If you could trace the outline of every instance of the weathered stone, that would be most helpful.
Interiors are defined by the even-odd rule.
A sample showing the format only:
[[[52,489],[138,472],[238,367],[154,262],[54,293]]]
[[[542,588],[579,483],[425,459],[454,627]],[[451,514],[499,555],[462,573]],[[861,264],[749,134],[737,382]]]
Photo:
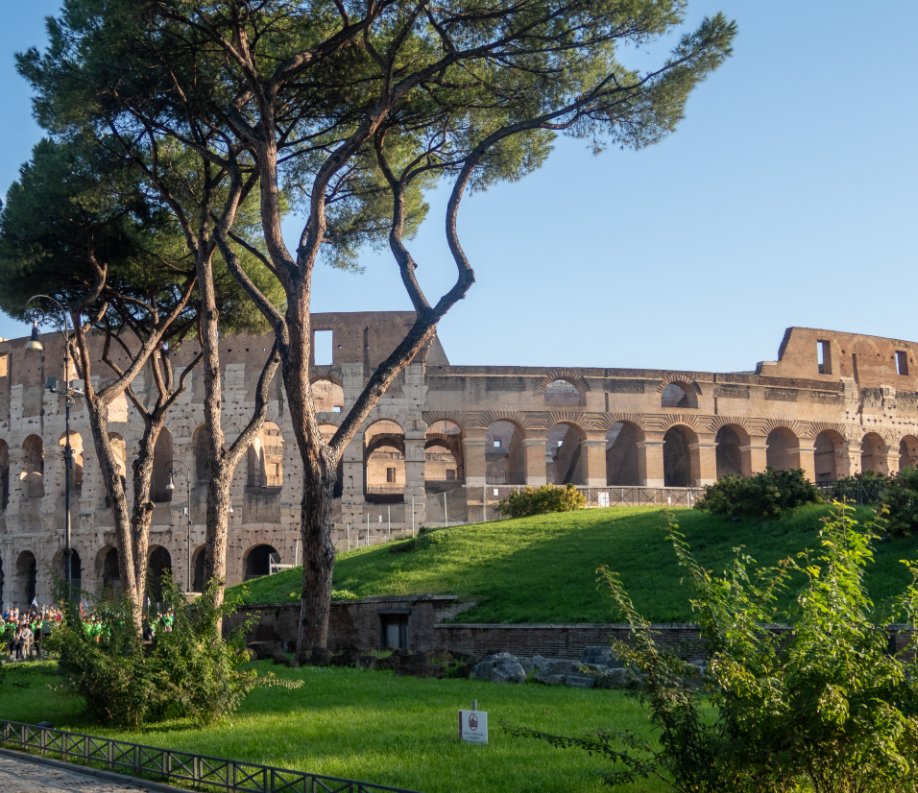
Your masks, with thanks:
[[[599,645],[585,647],[579,658],[584,665],[595,665],[599,667],[612,668],[622,668],[624,665],[617,657],[609,646]]]
[[[593,688],[596,684],[596,679],[592,677],[580,675],[569,675],[565,677],[565,685],[570,687],[587,688]]]
[[[475,679],[488,680],[492,682],[517,683],[525,682],[527,675],[520,661],[509,653],[503,652],[487,656],[472,668],[470,676]]]

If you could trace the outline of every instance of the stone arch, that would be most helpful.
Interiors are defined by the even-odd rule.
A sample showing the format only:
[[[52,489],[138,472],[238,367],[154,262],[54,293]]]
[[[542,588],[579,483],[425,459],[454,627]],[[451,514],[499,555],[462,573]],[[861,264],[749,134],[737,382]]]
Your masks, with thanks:
[[[166,574],[172,575],[173,571],[171,555],[164,546],[155,546],[150,549],[148,558],[147,591],[151,603],[158,604],[163,602],[163,581]]]
[[[72,597],[77,598],[82,586],[82,561],[79,553],[76,548],[71,548],[71,571]],[[55,584],[65,584],[67,579],[66,558],[66,554],[64,549],[60,549],[54,556],[52,563],[52,572]]]
[[[205,425],[199,425],[192,434],[193,478],[193,482],[203,486],[210,480],[211,466],[210,439]]]
[[[551,484],[568,484],[581,485],[585,484],[585,456],[582,452],[582,444],[586,437],[584,430],[572,422],[560,422],[553,425],[547,433],[546,448],[546,481]]]
[[[771,430],[766,439],[766,466],[777,471],[797,469],[801,467],[799,443],[798,437],[790,428],[783,426],[778,426]]]
[[[206,583],[205,578],[206,545],[200,545],[192,552],[192,592],[203,592]]]
[[[661,407],[668,408],[698,408],[698,402],[697,396],[699,391],[697,384],[681,380],[674,379],[662,382],[658,389],[660,394]]]
[[[524,442],[525,433],[516,422],[506,419],[498,419],[488,425],[486,433],[485,461],[486,467],[486,482],[490,484],[526,484],[526,462]]]
[[[276,549],[272,546],[267,544],[259,544],[249,549],[244,555],[243,560],[244,580],[248,580],[254,578],[269,575],[271,571],[271,562],[280,563],[280,556]]]
[[[339,384],[327,379],[320,379],[313,382],[311,385],[314,403],[317,412],[342,413],[344,405],[344,393],[343,389]]]
[[[44,496],[43,478],[44,472],[44,454],[42,437],[31,433],[23,442],[23,457],[21,477],[24,485],[26,496],[30,498]]]
[[[404,434],[400,425],[393,420],[383,419],[375,422],[366,428],[364,436],[365,463],[364,467],[365,493],[367,497],[379,499],[403,500],[406,481],[405,446]]]
[[[901,440],[899,446],[899,470],[908,467],[918,467],[918,437],[911,435],[906,435]]]
[[[151,484],[151,498],[153,502],[160,503],[171,502],[173,490],[169,488],[171,470],[174,457],[173,440],[171,432],[164,426],[160,431],[154,448]]]
[[[747,431],[741,426],[737,424],[724,424],[717,431],[715,436],[716,476],[719,479],[725,476],[732,475],[747,476],[751,475],[751,455],[749,447],[750,440]]]
[[[631,486],[641,485],[642,477],[639,448],[638,444],[644,441],[644,431],[635,423],[628,421],[617,421],[608,431],[606,435],[606,476],[608,485]]]
[[[247,486],[250,488],[267,489],[279,492],[283,485],[283,478],[284,440],[280,429],[277,424],[270,421],[265,421],[261,429],[249,448],[247,454]]]
[[[37,561],[35,555],[30,551],[21,551],[17,558],[14,589],[15,595],[15,602],[22,606],[26,607],[35,601],[37,592]]]
[[[889,473],[885,440],[875,432],[868,432],[863,438],[861,444],[861,469],[863,473],[871,472],[884,475]]]
[[[699,480],[700,463],[698,451],[698,436],[692,429],[684,425],[673,425],[663,435],[664,487],[691,487]]]
[[[9,448],[6,440],[0,440],[0,509],[7,509],[9,501],[9,489],[10,485],[9,474]],[[0,597],[0,605],[2,605],[2,597]]]
[[[843,453],[845,441],[841,434],[834,430],[822,430],[814,440],[814,474],[816,482],[835,481],[843,475],[839,464],[840,458]]]
[[[95,563],[96,580],[99,584],[102,595],[109,598],[117,596],[121,592],[120,569],[119,555],[116,548],[106,545],[97,553]]]
[[[542,388],[545,406],[580,406],[584,404],[583,394],[577,384],[571,380],[563,377],[559,377],[544,384]]]
[[[71,431],[69,436],[72,455],[71,485],[75,493],[82,490],[84,466],[84,446],[82,437],[79,432]],[[62,450],[65,448],[67,440],[67,433],[62,433],[58,442]]]
[[[424,476],[425,482],[451,482],[460,483],[464,481],[465,475],[462,428],[454,421],[446,419],[439,419],[428,426],[425,438],[425,461]]]

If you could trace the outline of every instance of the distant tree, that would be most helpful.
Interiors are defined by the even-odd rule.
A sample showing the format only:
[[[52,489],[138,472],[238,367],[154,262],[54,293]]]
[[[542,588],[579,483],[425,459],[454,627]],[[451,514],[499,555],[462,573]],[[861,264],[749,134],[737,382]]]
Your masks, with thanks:
[[[325,650],[335,552],[331,536],[330,510],[338,461],[394,378],[432,341],[438,322],[470,289],[475,273],[458,240],[458,211],[465,191],[524,176],[544,163],[555,134],[572,134],[599,148],[608,143],[641,148],[674,130],[692,88],[727,58],[735,30],[720,14],[679,39],[658,68],[643,72],[628,68],[617,59],[624,47],[651,42],[673,32],[681,23],[685,3],[611,0],[448,0],[433,5],[425,0],[219,0],[205,4],[171,0],[66,0],[62,17],[53,24],[57,42],[44,57],[28,53],[22,66],[39,90],[38,107],[63,120],[79,104],[123,125],[123,132],[154,130],[198,151],[205,161],[229,174],[229,194],[258,188],[264,250],[250,249],[282,287],[286,304],[280,309],[236,263],[230,244],[239,242],[230,223],[218,222],[212,231],[232,271],[271,324],[278,341],[288,405],[304,470],[301,523],[305,561],[298,654],[304,659]],[[311,385],[311,297],[313,268],[324,258],[338,264],[350,264],[365,242],[386,238],[417,316],[414,325],[373,372],[327,443],[320,432]],[[438,299],[428,300],[415,274],[418,263],[406,243],[423,209],[423,191],[444,182],[451,187],[444,227],[457,278]],[[285,193],[305,218],[292,249],[284,238]]]

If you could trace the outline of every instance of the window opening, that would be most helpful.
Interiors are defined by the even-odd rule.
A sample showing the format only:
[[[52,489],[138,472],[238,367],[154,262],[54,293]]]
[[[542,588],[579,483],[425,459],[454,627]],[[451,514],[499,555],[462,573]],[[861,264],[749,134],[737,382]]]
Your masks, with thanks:
[[[896,359],[897,373],[900,375],[909,375],[908,362],[908,355],[906,351],[900,351],[896,351]]]
[[[313,354],[314,364],[318,366],[329,365],[333,364],[333,331],[329,330],[316,330],[313,334]]]
[[[817,340],[817,352],[818,372],[821,374],[831,374],[831,354],[830,341],[826,340]]]

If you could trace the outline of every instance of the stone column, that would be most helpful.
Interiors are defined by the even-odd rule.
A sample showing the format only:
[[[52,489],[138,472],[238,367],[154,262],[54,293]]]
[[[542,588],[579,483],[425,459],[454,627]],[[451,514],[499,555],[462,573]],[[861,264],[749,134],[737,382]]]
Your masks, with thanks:
[[[814,440],[801,438],[798,442],[798,448],[800,467],[803,471],[806,478],[811,482],[815,482],[816,478],[815,465],[815,453]]]
[[[691,461],[691,478],[699,486],[704,486],[717,481],[716,449],[715,434],[699,434],[699,442],[689,445]],[[697,472],[695,469],[697,464]]]
[[[463,459],[465,475],[465,483],[468,490],[479,492],[486,481],[486,444],[487,428],[466,428],[463,435]]]
[[[637,443],[639,472],[642,485],[646,487],[663,487],[665,482],[663,448],[663,433],[647,432],[644,441]]]
[[[606,460],[606,439],[605,432],[590,431],[586,433],[586,438],[581,443],[581,454],[584,465],[583,476],[584,484],[588,487],[605,487],[607,483]]]
[[[422,421],[417,423],[418,428],[406,431],[404,437],[405,445],[406,486],[404,491],[405,517],[405,530],[412,530],[412,508],[414,512],[414,522],[415,528],[424,524],[426,520],[425,454],[426,428]]]
[[[767,465],[767,444],[765,436],[755,436],[750,438],[749,444],[740,447],[740,451],[744,456],[748,456],[750,470],[748,474],[752,475],[766,471]]]
[[[544,434],[538,437],[528,436],[523,442],[526,465],[526,486],[540,486],[547,483],[545,458],[547,438]]]

